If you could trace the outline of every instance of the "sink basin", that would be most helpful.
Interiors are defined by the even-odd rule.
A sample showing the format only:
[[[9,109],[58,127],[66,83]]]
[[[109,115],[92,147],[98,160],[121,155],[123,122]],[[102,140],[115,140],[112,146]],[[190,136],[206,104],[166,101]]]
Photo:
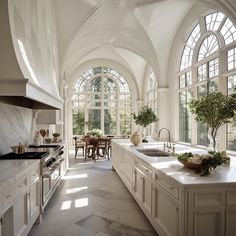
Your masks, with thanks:
[[[155,157],[160,157],[171,156],[171,153],[168,153],[159,149],[137,149],[137,151],[144,154],[148,156]]]

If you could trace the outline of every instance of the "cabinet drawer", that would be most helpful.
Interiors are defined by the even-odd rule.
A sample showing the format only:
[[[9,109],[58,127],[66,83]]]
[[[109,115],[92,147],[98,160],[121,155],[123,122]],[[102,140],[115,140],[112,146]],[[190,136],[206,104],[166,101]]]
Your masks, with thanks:
[[[194,200],[194,205],[195,207],[206,206],[222,206],[224,199],[223,192],[206,191],[204,192],[195,192],[194,195],[193,202]]]
[[[150,178],[152,178],[152,171],[150,167],[148,167],[145,165],[137,161],[136,161],[135,165],[137,169],[138,169],[145,175]]]
[[[165,190],[173,196],[174,198],[179,199],[179,188],[175,186],[167,180],[160,176],[161,175],[155,174],[155,179],[157,184],[158,184]]]
[[[11,186],[10,188],[6,189],[5,190],[3,194],[3,206],[6,207],[10,202],[14,200],[17,196],[18,195],[23,192],[26,191],[27,187],[27,179],[26,177],[22,179],[16,183]]]

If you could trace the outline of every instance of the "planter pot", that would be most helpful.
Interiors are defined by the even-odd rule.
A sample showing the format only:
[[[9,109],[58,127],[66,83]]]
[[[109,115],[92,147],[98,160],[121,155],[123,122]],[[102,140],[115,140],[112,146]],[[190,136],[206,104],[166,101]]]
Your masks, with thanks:
[[[135,145],[139,145],[142,141],[142,137],[140,133],[138,132],[136,132],[133,134],[132,135],[130,138],[131,142]]]

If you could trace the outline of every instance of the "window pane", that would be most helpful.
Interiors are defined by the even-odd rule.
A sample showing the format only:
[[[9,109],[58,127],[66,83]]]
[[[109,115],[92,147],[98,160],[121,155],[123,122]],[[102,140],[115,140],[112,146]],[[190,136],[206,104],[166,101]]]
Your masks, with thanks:
[[[227,125],[227,150],[229,150],[236,151],[236,119],[232,119],[232,122]],[[236,88],[236,75],[233,75],[228,77],[228,95],[232,94],[234,92],[234,88]]]
[[[207,126],[204,125],[199,123],[198,121],[197,126],[197,144],[200,145],[204,146],[208,146],[209,140],[208,142],[207,133],[208,131]]]
[[[209,62],[209,78],[214,78],[212,77],[218,76],[218,70],[219,72],[218,65],[218,58],[215,59]]]
[[[89,85],[89,91],[94,92],[101,92],[101,82],[102,84],[101,79],[101,77],[97,77],[91,81]]]
[[[197,88],[197,93],[198,97],[205,96],[207,95],[207,84],[201,84],[203,85],[199,85]]]
[[[73,135],[83,135],[85,131],[84,130],[85,113],[85,111],[83,110],[74,110],[72,111],[73,113]]]
[[[125,109],[121,110],[119,110],[120,122],[120,134],[125,135],[127,135],[131,133],[131,110]]]
[[[206,64],[202,64],[204,65],[198,67],[198,76],[197,74],[198,80],[199,82],[205,80],[206,80],[207,76],[207,68]]]
[[[109,93],[115,92],[117,91],[116,84],[111,78],[104,77],[103,80],[103,82],[104,90],[102,91],[107,92],[111,92]]]
[[[219,84],[218,86],[218,80],[213,80],[209,82],[209,93],[218,91],[219,87],[218,89]]]
[[[89,121],[91,128],[89,129],[101,129],[101,110],[89,110],[88,113]]]
[[[222,31],[220,31],[224,38],[225,42],[226,46],[227,45],[236,40],[236,29],[232,22],[228,19],[227,19],[224,24],[221,30]]]
[[[217,13],[213,13],[206,16],[205,19],[207,31],[211,30],[212,31],[216,31],[218,30],[221,23],[225,17],[223,13],[219,12],[215,12]]]
[[[186,90],[179,93],[179,139],[180,141],[190,143],[191,141],[191,115],[189,110],[188,103],[190,101],[191,97],[190,91]]]
[[[236,68],[236,48],[234,48],[230,50],[227,52],[227,66],[228,70],[230,70]]]
[[[116,133],[116,110],[111,110],[108,109],[104,110],[104,134],[109,135],[115,135]]]

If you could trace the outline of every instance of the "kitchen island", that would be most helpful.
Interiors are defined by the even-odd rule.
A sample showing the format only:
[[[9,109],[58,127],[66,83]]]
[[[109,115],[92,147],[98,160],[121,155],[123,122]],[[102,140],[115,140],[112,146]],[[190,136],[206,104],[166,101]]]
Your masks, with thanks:
[[[129,140],[116,140],[112,142],[112,165],[142,209],[158,233],[159,235],[192,236],[209,236],[224,235],[231,236],[236,235],[236,226],[234,222],[236,217],[236,161],[232,157],[229,165],[224,165],[217,168],[208,176],[201,177],[192,170],[185,168],[182,164],[178,162],[174,156],[166,157],[150,157],[138,151],[140,149],[163,149],[163,143],[151,142],[136,146],[132,145]],[[187,146],[176,144],[176,153],[190,152],[195,153],[203,153],[207,151]]]
[[[26,236],[37,219],[40,214],[40,160],[0,160],[0,223],[0,235],[13,236]]]

